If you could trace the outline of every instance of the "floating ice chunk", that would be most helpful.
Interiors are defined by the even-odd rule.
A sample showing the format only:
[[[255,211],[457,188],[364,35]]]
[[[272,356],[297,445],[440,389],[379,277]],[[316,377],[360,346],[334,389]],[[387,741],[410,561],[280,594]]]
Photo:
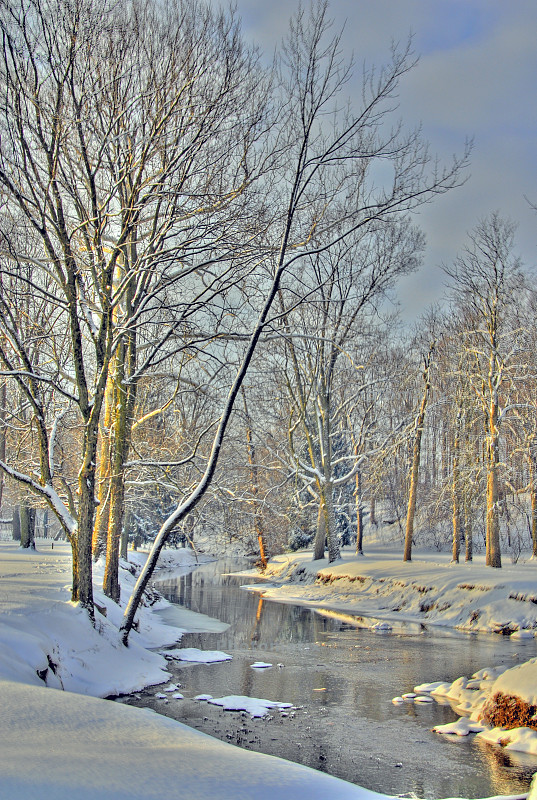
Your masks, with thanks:
[[[220,698],[213,698],[209,700],[209,703],[221,706],[226,710],[233,711],[246,711],[252,718],[266,717],[268,714],[269,709],[285,709],[292,708],[292,704],[244,696],[231,695]]]
[[[485,731],[485,726],[480,723],[471,720],[465,717],[462,717],[454,722],[433,727],[433,731],[438,733],[462,736],[466,736],[470,733]]]
[[[414,701],[416,703],[430,703],[434,702],[432,698],[430,696],[426,695],[427,696],[417,696]]]
[[[194,697],[195,700],[204,701],[208,701],[212,699],[212,695],[208,694],[200,694]]]
[[[160,693],[156,693],[155,696],[158,699],[168,699],[167,695],[163,693],[159,692]]]
[[[370,630],[376,632],[384,633],[392,631],[392,627],[386,622],[378,622],[370,627]]]
[[[403,697],[401,696],[397,696],[392,699],[392,703],[396,705],[403,704],[405,701]]]
[[[182,693],[178,692],[172,694],[172,698],[175,699],[184,699],[184,695]]]
[[[441,681],[435,681],[437,682],[425,683],[421,684],[414,687],[414,692],[419,693],[430,693],[436,690],[441,686],[445,686],[449,687],[452,684],[448,684]]]
[[[269,668],[273,666],[271,663],[263,662],[259,661],[254,663],[249,666],[254,669],[264,669]]]
[[[167,655],[179,660],[197,663],[212,663],[224,661],[232,659],[232,656],[221,651],[203,651],[197,648],[178,648],[173,650],[167,651]]]

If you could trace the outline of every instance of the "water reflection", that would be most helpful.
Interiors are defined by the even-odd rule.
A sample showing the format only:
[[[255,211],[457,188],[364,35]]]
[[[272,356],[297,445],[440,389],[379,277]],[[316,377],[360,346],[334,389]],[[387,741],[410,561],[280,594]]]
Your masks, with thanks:
[[[410,791],[421,797],[474,797],[527,792],[530,776],[537,768],[537,759],[520,760],[498,748],[464,739],[433,734],[431,727],[457,719],[449,704],[392,705],[391,699],[428,680],[452,680],[486,666],[518,663],[537,654],[536,640],[510,641],[506,636],[477,636],[427,631],[419,626],[407,626],[390,635],[378,635],[363,626],[365,621],[264,600],[261,594],[241,589],[242,580],[226,573],[244,566],[231,561],[207,564],[188,574],[158,584],[170,601],[230,624],[223,632],[187,634],[181,646],[224,650],[234,656],[231,662],[207,665],[175,664],[174,675],[187,699],[206,692],[213,695],[240,694],[289,702],[301,708],[292,720],[256,721],[247,739],[241,716],[200,709],[200,704],[184,702],[157,709],[227,740],[303,763],[390,795]],[[274,665],[266,670],[252,670],[251,663],[260,660]]]

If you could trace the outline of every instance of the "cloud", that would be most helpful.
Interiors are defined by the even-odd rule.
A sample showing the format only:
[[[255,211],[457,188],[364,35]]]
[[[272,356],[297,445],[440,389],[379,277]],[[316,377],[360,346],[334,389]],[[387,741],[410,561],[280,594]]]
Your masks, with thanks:
[[[334,0],[329,9],[335,32],[346,22],[342,43],[345,56],[355,55],[357,78],[348,85],[358,104],[362,61],[380,66],[388,60],[392,40],[405,42],[411,30],[419,63],[402,81],[399,94],[400,114],[410,128],[421,122],[432,151],[448,162],[454,153],[461,153],[467,135],[475,140],[468,182],[424,209],[417,217],[428,238],[424,271],[416,278],[405,279],[401,290],[408,308],[441,298],[443,277],[437,266],[441,261],[450,263],[464,244],[467,233],[480,219],[495,210],[519,223],[517,241],[523,260],[530,266],[537,262],[536,216],[524,196],[537,203],[537,104],[536,99],[537,51],[534,34],[537,29],[537,3],[533,0],[518,0],[512,3],[497,0]],[[238,11],[243,17],[246,36],[255,38],[270,54],[285,32],[289,15],[297,9],[299,0],[273,0],[265,5],[256,0],[238,0]]]

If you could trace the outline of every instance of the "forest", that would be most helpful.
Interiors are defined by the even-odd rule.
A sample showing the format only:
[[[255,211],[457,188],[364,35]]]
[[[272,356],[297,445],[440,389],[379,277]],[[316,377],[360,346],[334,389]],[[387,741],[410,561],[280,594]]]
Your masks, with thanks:
[[[397,90],[417,61],[410,42],[394,47],[385,65],[364,73],[360,105],[346,97],[346,85],[355,66],[344,59],[325,1],[301,10],[290,20],[287,36],[270,66],[243,37],[236,14],[193,0],[56,0],[17,0],[0,6],[0,199],[0,515],[27,548],[36,532],[65,536],[72,546],[72,595],[94,619],[93,564],[104,557],[104,594],[119,601],[118,563],[128,544],[151,543],[151,552],[127,606],[122,631],[126,644],[141,598],[165,544],[211,540],[213,553],[235,548],[256,557],[262,570],[271,555],[311,544],[316,559],[337,560],[344,543],[366,551],[368,534],[379,524],[392,526],[407,562],[416,543],[451,550],[454,562],[483,551],[491,569],[537,546],[536,294],[532,279],[516,255],[516,223],[497,212],[474,222],[466,246],[446,268],[446,301],[426,311],[411,329],[398,315],[394,301],[397,279],[421,267],[425,243],[414,212],[465,181],[472,153],[469,142],[448,163],[438,163],[414,120],[399,120]]]

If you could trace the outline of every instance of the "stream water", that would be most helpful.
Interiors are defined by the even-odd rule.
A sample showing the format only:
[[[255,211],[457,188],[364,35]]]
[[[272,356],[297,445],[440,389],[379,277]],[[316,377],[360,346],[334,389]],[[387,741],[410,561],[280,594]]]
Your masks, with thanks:
[[[158,588],[174,605],[167,618],[180,625],[184,608],[209,616],[212,620],[197,618],[201,632],[183,635],[180,646],[223,651],[233,656],[232,661],[208,664],[170,662],[170,670],[185,699],[157,699],[157,686],[123,701],[153,709],[233,744],[296,761],[382,793],[437,797],[481,797],[527,793],[531,777],[537,769],[537,759],[478,742],[474,737],[442,736],[431,731],[432,726],[457,719],[450,706],[436,703],[393,705],[391,699],[424,682],[455,679],[487,666],[519,663],[537,655],[536,640],[513,641],[500,635],[466,635],[428,630],[420,626],[403,626],[387,634],[375,633],[349,618],[342,619],[303,607],[263,600],[261,594],[241,588],[248,580],[227,574],[247,565],[223,560],[203,565],[193,572],[159,582]],[[215,696],[242,695],[292,703],[297,709],[286,717],[276,712],[267,719],[255,719],[192,699],[203,692]],[[256,660],[274,664],[261,671],[250,667]]]

